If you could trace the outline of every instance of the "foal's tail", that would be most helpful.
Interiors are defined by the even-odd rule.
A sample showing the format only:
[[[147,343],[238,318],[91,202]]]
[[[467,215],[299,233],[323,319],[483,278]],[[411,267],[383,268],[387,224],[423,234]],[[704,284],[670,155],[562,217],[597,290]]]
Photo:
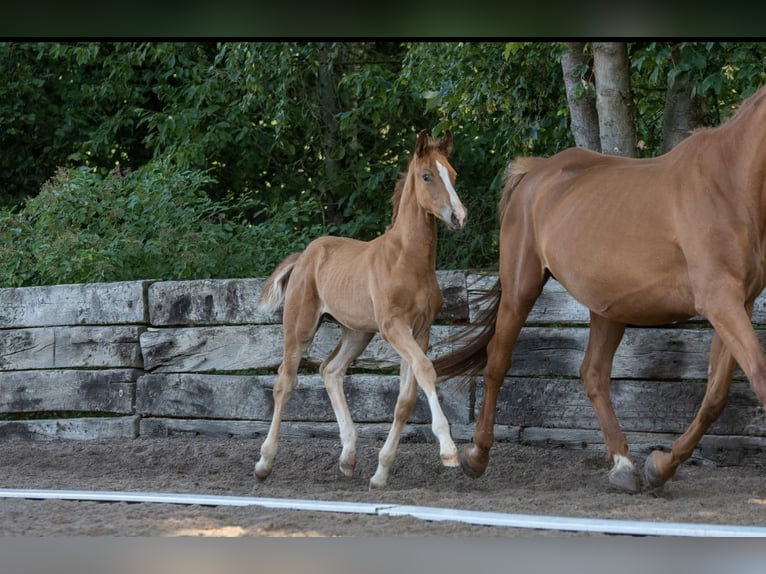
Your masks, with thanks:
[[[290,276],[295,265],[302,252],[296,252],[288,256],[279,264],[268,278],[263,286],[259,302],[259,306],[262,311],[269,313],[276,311],[284,301],[285,293]]]
[[[465,382],[471,378],[481,374],[487,362],[487,345],[494,335],[501,294],[500,283],[498,279],[490,289],[476,301],[481,306],[488,304],[480,314],[474,323],[448,341],[459,347],[451,353],[434,359],[433,364],[439,378],[447,378],[458,377]]]

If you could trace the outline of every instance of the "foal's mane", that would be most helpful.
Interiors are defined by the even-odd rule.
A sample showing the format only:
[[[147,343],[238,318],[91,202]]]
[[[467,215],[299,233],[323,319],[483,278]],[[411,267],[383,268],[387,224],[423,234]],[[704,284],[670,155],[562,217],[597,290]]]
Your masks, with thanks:
[[[400,173],[400,174],[395,185],[395,190],[393,196],[391,197],[392,209],[392,218],[391,223],[393,224],[395,222],[398,212],[408,172],[405,171]]]

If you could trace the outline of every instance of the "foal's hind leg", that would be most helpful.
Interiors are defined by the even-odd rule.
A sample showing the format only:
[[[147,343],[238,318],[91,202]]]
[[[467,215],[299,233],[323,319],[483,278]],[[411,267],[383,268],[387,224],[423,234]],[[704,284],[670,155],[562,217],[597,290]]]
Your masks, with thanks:
[[[402,431],[411,413],[417,398],[417,387],[415,383],[412,369],[406,361],[402,360],[400,367],[400,388],[395,408],[393,422],[386,440],[379,453],[377,470],[369,482],[370,488],[380,488],[385,487],[400,439]]]
[[[350,364],[359,356],[369,343],[374,334],[354,331],[342,326],[339,343],[332,352],[325,360],[320,367],[320,373],[323,379],[338,423],[342,449],[339,464],[341,472],[348,477],[353,476],[356,460],[356,445],[357,433],[347,403],[343,388],[344,376]]]
[[[300,300],[301,294],[291,296],[288,292],[283,320],[284,330],[284,355],[283,360],[278,370],[278,378],[273,390],[274,408],[272,419],[267,436],[261,446],[260,457],[255,466],[255,476],[262,481],[270,475],[276,454],[283,409],[297,383],[297,373],[302,355],[308,347],[312,340],[319,324],[319,315],[318,308],[313,309],[302,305]]]
[[[640,488],[639,478],[628,451],[627,441],[616,416],[610,396],[610,385],[613,357],[625,331],[625,325],[611,321],[591,312],[590,334],[586,354],[579,371],[589,399],[597,417],[605,440],[607,454],[613,462],[613,466],[609,473],[609,482],[618,488],[631,492],[638,492]]]
[[[708,383],[702,403],[695,418],[689,427],[673,444],[670,452],[654,451],[646,459],[644,469],[644,475],[648,484],[653,487],[660,487],[674,475],[679,465],[691,456],[694,449],[704,434],[720,415],[726,404],[736,362],[729,351],[723,344],[719,336],[715,333],[711,346]]]
[[[279,368],[277,381],[273,389],[274,408],[272,419],[267,436],[261,446],[260,457],[255,466],[255,474],[258,479],[263,480],[269,476],[272,470],[274,459],[277,453],[278,441],[283,409],[297,383],[297,373],[299,362],[305,347],[290,344],[290,349],[285,351],[285,356]]]

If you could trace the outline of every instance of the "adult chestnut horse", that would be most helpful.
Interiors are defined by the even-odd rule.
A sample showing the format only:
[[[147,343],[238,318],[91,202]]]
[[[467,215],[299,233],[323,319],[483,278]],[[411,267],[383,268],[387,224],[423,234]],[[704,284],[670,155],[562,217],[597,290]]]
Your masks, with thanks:
[[[673,443],[671,452],[653,451],[643,465],[647,484],[657,488],[671,478],[724,408],[736,362],[741,366],[758,398],[766,405],[766,360],[750,320],[754,302],[766,283],[766,87],[746,100],[734,116],[717,128],[697,130],[668,153],[652,159],[632,159],[603,155],[581,149],[568,149],[549,158],[523,157],[510,164],[500,203],[499,286],[494,286],[494,300],[484,317],[485,329],[476,335],[464,332],[458,340],[471,339],[465,346],[433,362],[440,376],[484,375],[485,392],[472,441],[460,455],[464,472],[478,478],[488,466],[498,391],[511,365],[512,350],[527,316],[551,275],[591,312],[589,340],[580,374],[604,436],[607,453],[613,462],[609,482],[627,491],[639,491],[640,482],[610,398],[609,387],[613,358],[627,324],[645,326],[674,322],[698,315],[706,317],[715,329],[710,355],[708,383],[702,404],[690,427]]]
[[[261,449],[254,473],[263,480],[272,472],[283,408],[297,382],[297,372],[302,355],[312,341],[323,315],[330,315],[341,327],[340,342],[319,367],[339,426],[342,448],[339,468],[346,476],[352,476],[355,464],[356,433],[343,390],[344,375],[350,363],[361,354],[377,331],[401,355],[400,386],[392,427],[380,452],[377,470],[370,480],[370,487],[382,487],[386,483],[403,428],[415,404],[417,391],[413,378],[425,393],[431,411],[433,431],[439,441],[441,458],[445,466],[458,466],[457,450],[450,435],[448,422],[439,405],[435,386],[437,374],[426,355],[431,325],[443,302],[435,271],[437,219],[443,220],[450,229],[463,228],[467,214],[454,188],[456,173],[447,159],[452,149],[452,136],[448,131],[441,140],[431,140],[423,130],[419,135],[407,172],[400,177],[392,201],[394,208],[393,222],[382,235],[368,242],[347,238],[326,236],[315,240],[302,252],[290,255],[279,265],[265,283],[260,302],[262,309],[275,310],[283,302],[284,354],[274,391],[274,412],[269,431]]]

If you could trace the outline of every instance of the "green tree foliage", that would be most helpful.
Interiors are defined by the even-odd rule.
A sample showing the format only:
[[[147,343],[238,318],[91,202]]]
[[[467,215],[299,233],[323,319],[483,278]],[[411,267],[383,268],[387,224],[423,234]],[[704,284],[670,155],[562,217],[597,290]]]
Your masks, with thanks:
[[[398,172],[404,170],[418,131],[426,127],[436,136],[450,128],[456,137],[452,161],[459,174],[457,189],[469,210],[469,226],[460,233],[441,233],[438,264],[442,268],[488,267],[497,264],[496,202],[507,161],[520,154],[550,155],[573,144],[559,59],[560,43],[442,42],[309,42],[136,42],[0,43],[0,286],[129,279],[255,276],[268,274],[280,259],[320,235],[333,233],[369,240],[384,230],[391,217],[390,199]],[[668,78],[685,73],[706,101],[711,126],[726,118],[734,105],[764,83],[766,45],[755,43],[688,42],[676,47],[681,60],[668,57],[674,46],[665,42],[630,43],[638,138],[643,142],[642,155],[656,155],[661,146],[663,97]]]
[[[468,210],[468,226],[464,232],[442,236],[438,266],[461,268],[497,265],[497,200],[507,164],[516,155],[547,155],[574,144],[568,129],[566,100],[558,57],[558,43],[485,43],[448,42],[409,44],[399,84],[422,99],[427,110],[435,115],[435,132],[450,128],[455,134],[453,163],[458,172],[458,190]]]
[[[300,201],[289,199],[278,209],[262,208],[259,214],[269,225],[251,225],[241,215],[251,207],[250,198],[243,196],[236,200],[214,201],[202,191],[212,180],[203,172],[175,167],[166,160],[152,160],[135,171],[113,170],[105,176],[88,167],[63,169],[42,186],[40,193],[27,201],[23,210],[0,217],[0,253],[7,264],[0,266],[0,283],[9,286],[125,280],[140,278],[165,279],[187,279],[216,276],[245,276],[254,268],[264,268],[285,255],[284,245],[304,245],[322,232],[322,227],[313,223],[314,215],[322,206],[310,197]]]
[[[677,45],[681,60],[674,62],[672,55],[674,44],[667,42],[642,42],[628,45],[633,73],[632,84],[635,94],[637,132],[639,140],[643,142],[641,153],[645,158],[657,155],[662,145],[662,116],[666,86],[675,76],[687,76],[691,82],[693,95],[701,97],[705,103],[705,125],[715,126],[726,120],[741,101],[753,93],[766,82],[766,43],[682,42]]]

